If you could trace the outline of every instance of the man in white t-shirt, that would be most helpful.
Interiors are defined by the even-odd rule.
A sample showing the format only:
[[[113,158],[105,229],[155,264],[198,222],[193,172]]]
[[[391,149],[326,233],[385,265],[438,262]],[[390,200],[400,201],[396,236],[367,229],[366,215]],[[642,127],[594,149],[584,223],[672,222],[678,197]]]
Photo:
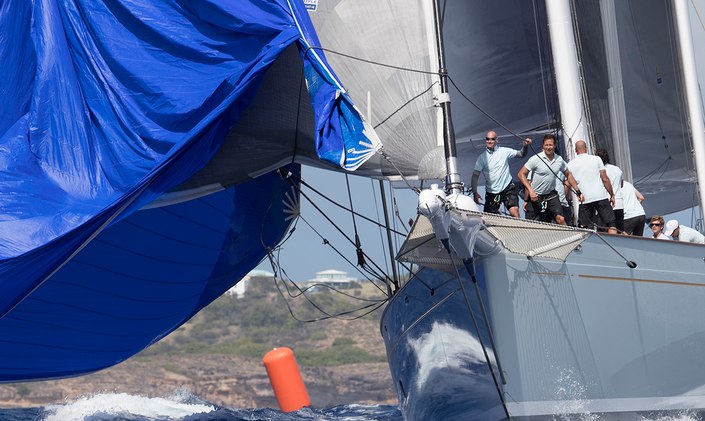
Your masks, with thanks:
[[[624,208],[624,226],[623,233],[628,235],[643,236],[645,220],[645,210],[641,204],[644,200],[644,196],[630,183],[625,180],[622,185],[622,192]]]
[[[474,168],[471,184],[475,202],[479,204],[481,199],[477,189],[480,172],[484,175],[486,192],[485,197],[484,212],[493,213],[498,213],[502,202],[511,216],[519,218],[518,198],[517,191],[510,173],[508,159],[516,157],[524,157],[532,141],[528,138],[524,140],[522,149],[518,150],[497,146],[498,140],[496,132],[490,130],[486,135],[486,150],[477,158]]]
[[[542,139],[542,152],[532,156],[520,170],[518,176],[527,193],[529,202],[527,207],[531,206],[530,213],[534,218],[546,222],[555,222],[562,225],[566,225],[559,194],[556,190],[558,175],[564,175],[574,190],[578,190],[577,184],[561,156],[555,153],[555,136],[548,134]],[[531,181],[527,178],[531,172]]]
[[[615,197],[615,203],[613,210],[616,221],[616,227],[619,232],[624,231],[624,222],[625,218],[624,213],[624,207],[622,191],[621,191],[624,180],[623,179],[623,171],[615,165],[611,164],[609,154],[607,150],[600,148],[596,150],[595,154],[602,159],[607,175],[610,180]]]
[[[677,220],[669,220],[666,224],[664,234],[670,236],[674,240],[678,241],[696,243],[701,244],[705,244],[705,236],[696,230],[686,226],[680,225]]]
[[[608,233],[617,234],[615,217],[612,208],[615,202],[614,194],[602,160],[598,157],[587,153],[587,146],[585,140],[578,140],[575,145],[576,156],[567,165],[579,187],[578,194],[582,193],[584,200],[579,206],[578,219],[578,225],[584,228],[594,229],[596,227],[594,216],[598,215],[608,229]]]

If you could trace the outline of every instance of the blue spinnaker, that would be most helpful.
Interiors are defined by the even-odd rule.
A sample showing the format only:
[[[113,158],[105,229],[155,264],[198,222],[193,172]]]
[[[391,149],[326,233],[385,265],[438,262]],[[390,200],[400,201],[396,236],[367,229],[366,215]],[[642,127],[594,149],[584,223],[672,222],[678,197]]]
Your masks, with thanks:
[[[340,87],[320,51],[311,52],[317,41],[303,4],[294,0],[183,1],[141,0],[98,1],[94,0],[10,0],[0,3],[0,57],[4,74],[0,81],[0,299],[0,315],[6,314],[67,262],[105,227],[123,218],[190,177],[211,158],[256,93],[258,85],[269,66],[288,45],[299,43],[316,118],[316,139],[319,156],[345,168],[355,168],[374,144],[366,137],[360,117]]]
[[[201,198],[168,206],[138,211],[105,229],[78,254],[0,320],[0,382],[44,379],[84,374],[116,364],[130,357],[165,336],[231,287],[261,261],[268,251],[279,243],[297,209],[297,190],[290,181],[273,172],[253,180]],[[298,165],[292,165],[291,171],[298,175]]]

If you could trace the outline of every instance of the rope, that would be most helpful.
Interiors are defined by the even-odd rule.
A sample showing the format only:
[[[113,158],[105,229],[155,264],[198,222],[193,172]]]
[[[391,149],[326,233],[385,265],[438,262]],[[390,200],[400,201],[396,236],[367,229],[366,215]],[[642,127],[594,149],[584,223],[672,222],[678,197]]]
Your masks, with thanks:
[[[350,186],[349,181],[349,176],[346,172],[345,177],[349,200],[354,231],[355,244],[357,257],[358,263],[357,261],[358,266],[365,267],[365,258],[358,232],[356,222],[352,199]]]

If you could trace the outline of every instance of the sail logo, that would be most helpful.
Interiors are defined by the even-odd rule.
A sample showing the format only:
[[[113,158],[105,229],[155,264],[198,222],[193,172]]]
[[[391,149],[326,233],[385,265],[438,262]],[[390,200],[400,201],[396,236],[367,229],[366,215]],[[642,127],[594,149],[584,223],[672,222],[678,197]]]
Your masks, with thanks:
[[[317,9],[318,4],[318,0],[304,0],[304,4],[306,9],[309,11],[316,11]]]

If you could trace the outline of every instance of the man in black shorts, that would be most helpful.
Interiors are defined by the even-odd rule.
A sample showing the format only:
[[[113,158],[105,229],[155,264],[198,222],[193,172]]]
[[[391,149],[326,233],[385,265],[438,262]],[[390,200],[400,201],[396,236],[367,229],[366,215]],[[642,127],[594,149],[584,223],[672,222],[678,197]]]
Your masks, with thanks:
[[[585,140],[578,140],[575,145],[576,156],[567,164],[583,194],[584,199],[579,206],[578,225],[584,228],[604,230],[611,234],[617,234],[616,219],[613,210],[615,203],[615,197],[602,160],[598,157],[587,153],[587,146]],[[595,215],[599,215],[605,226],[597,226],[595,222]]]
[[[564,175],[570,186],[581,196],[575,180],[561,156],[555,153],[555,136],[547,133],[542,140],[542,152],[532,156],[520,170],[518,174],[519,179],[527,192],[529,200],[527,208],[531,208],[527,214],[532,215],[534,219],[540,220],[544,222],[555,222],[561,225],[566,225],[560,200],[556,187],[556,180],[559,175]],[[530,171],[532,175],[531,180],[527,179]]]
[[[499,213],[502,202],[511,216],[519,218],[519,214],[517,190],[512,180],[507,159],[525,156],[531,139],[525,139],[521,150],[497,146],[498,140],[496,132],[490,130],[485,136],[486,150],[477,157],[471,183],[475,201],[479,205],[481,197],[478,192],[477,187],[480,173],[484,175],[486,193],[485,197],[484,212]]]

